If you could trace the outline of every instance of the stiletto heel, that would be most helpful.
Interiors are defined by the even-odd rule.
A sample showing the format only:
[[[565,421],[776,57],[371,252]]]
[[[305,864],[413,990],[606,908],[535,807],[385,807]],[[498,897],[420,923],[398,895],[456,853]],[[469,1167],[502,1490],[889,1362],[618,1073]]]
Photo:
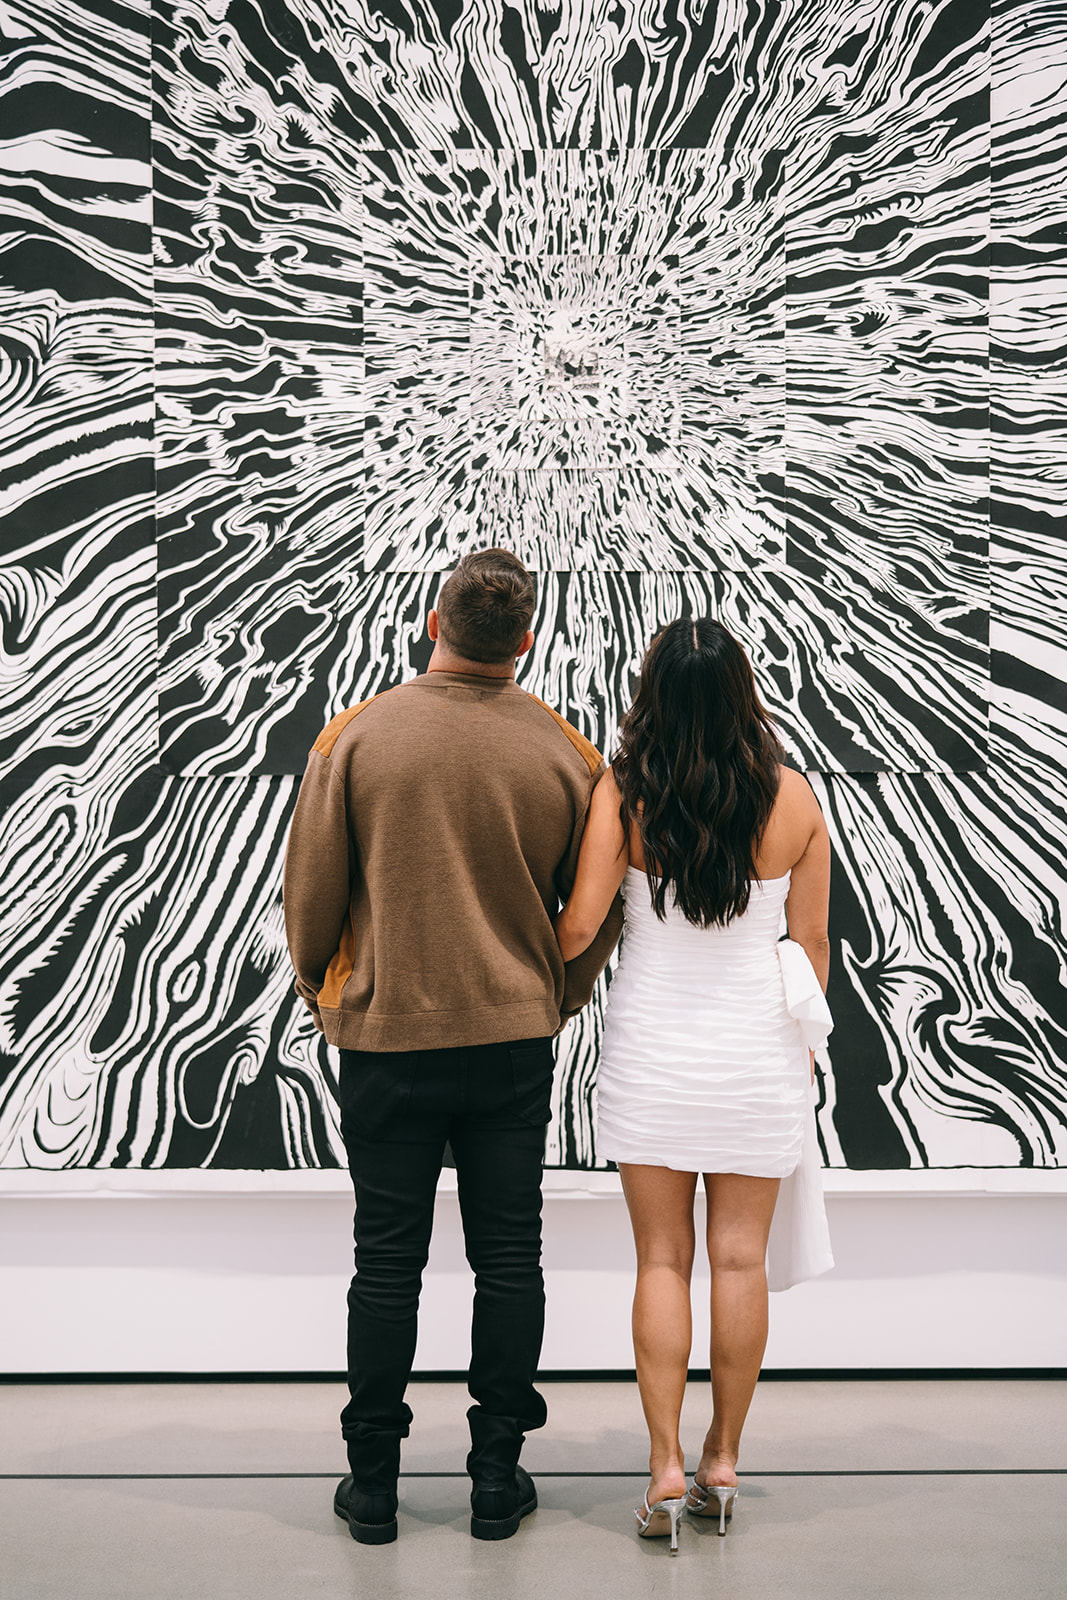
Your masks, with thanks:
[[[695,1480],[686,1497],[686,1507],[692,1516],[715,1516],[717,1507],[710,1505],[711,1496],[715,1496],[719,1517],[718,1535],[725,1536],[727,1522],[732,1516],[735,1503],[739,1495],[739,1486],[725,1485],[702,1485]]]
[[[678,1548],[678,1531],[681,1514],[687,1504],[687,1497],[660,1500],[650,1506],[646,1492],[644,1499],[644,1516],[641,1510],[634,1508],[634,1515],[638,1522],[638,1533],[640,1537],[660,1537],[670,1533],[670,1555],[676,1555]]]

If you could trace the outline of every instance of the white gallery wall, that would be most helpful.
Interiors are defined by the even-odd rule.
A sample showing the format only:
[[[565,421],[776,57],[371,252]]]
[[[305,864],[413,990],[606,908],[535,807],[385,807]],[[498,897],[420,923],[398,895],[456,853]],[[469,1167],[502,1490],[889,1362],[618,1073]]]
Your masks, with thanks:
[[[444,572],[471,546],[509,543],[537,574],[537,644],[520,679],[608,751],[649,636],[678,613],[714,613],[742,637],[793,762],[810,774],[833,836],[831,1044],[819,1064],[819,1127],[839,1263],[832,1275],[776,1298],[769,1364],[790,1367],[1067,1365],[1063,1207],[1067,1150],[1067,557],[1067,22],[1058,0],[300,0],[0,0],[0,194],[0,1371],[336,1370],[341,1364],[349,1224],[331,1056],[293,993],[281,915],[281,858],[306,752],[330,716],[425,665],[424,619]],[[547,1162],[548,1367],[628,1367],[629,1236],[616,1181],[598,1158],[592,1121],[603,991],[561,1040]],[[425,1371],[463,1367],[468,1290],[446,1175],[418,1358]]]
[[[346,1286],[350,1270],[351,1207],[343,1187],[325,1179],[295,1196],[279,1185],[212,1196],[190,1182],[184,1191],[137,1196],[122,1186],[74,1195],[53,1184],[51,1195],[8,1197],[0,1253],[0,1370],[11,1372],[339,1372],[344,1364]],[[1067,1365],[1067,1240],[1063,1226],[1064,1196],[1039,1183],[1006,1185],[1008,1193],[908,1192],[887,1182],[864,1193],[839,1192],[831,1175],[828,1208],[837,1265],[829,1275],[772,1297],[767,1370],[860,1370],[875,1368],[1047,1368]],[[614,1178],[584,1183],[561,1173],[547,1175],[544,1259],[548,1304],[543,1369],[563,1371],[629,1370],[634,1365],[629,1329],[634,1257],[626,1212]],[[455,1194],[448,1186],[440,1193],[432,1250],[424,1284],[416,1371],[463,1372],[468,1361],[471,1277],[465,1262]],[[696,1269],[693,1366],[707,1365],[706,1267]]]

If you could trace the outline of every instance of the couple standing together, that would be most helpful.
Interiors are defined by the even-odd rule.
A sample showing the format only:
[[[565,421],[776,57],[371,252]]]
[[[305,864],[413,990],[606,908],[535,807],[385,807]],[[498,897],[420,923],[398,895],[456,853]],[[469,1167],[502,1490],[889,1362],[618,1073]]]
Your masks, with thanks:
[[[584,736],[514,681],[516,660],[533,645],[534,580],[511,552],[491,548],[464,557],[427,618],[433,652],[425,674],[336,716],[313,746],[292,822],[285,867],[285,919],[297,990],[340,1055],[340,1121],[355,1191],[355,1271],[348,1297],[348,1401],[341,1418],[351,1471],[338,1486],[334,1507],[360,1543],[395,1539],[400,1446],[413,1416],[404,1398],[415,1354],[419,1294],[446,1142],[453,1151],[467,1256],[475,1275],[469,1380],[471,1534],[481,1539],[507,1539],[536,1504],[534,1482],[518,1462],[525,1434],[547,1420],[534,1380],[542,1342],[541,1175],[553,1075],[553,1037],[584,1004],[621,933],[624,947],[609,996],[598,1082],[597,1155],[618,1163],[638,1253],[632,1336],[650,1444],[650,1481],[636,1531],[676,1542],[681,1511],[727,1519],[736,1496],[738,1445],[766,1343],[768,1237],[773,1288],[829,1267],[807,1049],[825,1039],[829,840],[808,782],[788,768],[740,644],[710,619],[674,621],[649,646],[611,769]],[[713,1417],[688,1489],[678,1425],[690,1352],[696,1178],[705,1183],[711,1284]],[[783,907],[790,939],[778,944]]]

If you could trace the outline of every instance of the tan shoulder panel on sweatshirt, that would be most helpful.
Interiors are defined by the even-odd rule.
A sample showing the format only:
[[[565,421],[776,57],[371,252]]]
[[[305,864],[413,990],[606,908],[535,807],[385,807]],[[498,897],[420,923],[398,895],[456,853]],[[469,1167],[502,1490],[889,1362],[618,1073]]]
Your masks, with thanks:
[[[530,694],[530,698],[543,707],[556,722],[574,747],[585,760],[591,774],[600,766],[603,758],[594,745],[569,723],[552,707],[535,695]]]
[[[379,696],[372,696],[367,700],[337,714],[323,730],[311,748],[328,759],[339,736],[353,719]]]

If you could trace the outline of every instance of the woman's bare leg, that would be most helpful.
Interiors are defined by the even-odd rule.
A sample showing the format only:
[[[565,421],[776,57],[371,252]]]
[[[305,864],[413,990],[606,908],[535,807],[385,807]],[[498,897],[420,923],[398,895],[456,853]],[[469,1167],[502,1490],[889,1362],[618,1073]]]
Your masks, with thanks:
[[[678,1498],[686,1491],[684,1457],[679,1438],[679,1418],[684,1395],[692,1337],[690,1285],[695,1250],[693,1206],[697,1176],[660,1167],[621,1163],[619,1168],[632,1225],[637,1256],[637,1279],[633,1307],[633,1339],[639,1388],[650,1439],[650,1469],[649,1504],[665,1498]]]
[[[711,1275],[711,1360],[713,1415],[696,1475],[702,1484],[737,1484],[736,1468],[742,1430],[756,1384],[767,1339],[768,1303],[765,1265],[767,1241],[780,1181],[729,1174],[706,1174],[704,1180],[707,1197],[707,1244]]]

